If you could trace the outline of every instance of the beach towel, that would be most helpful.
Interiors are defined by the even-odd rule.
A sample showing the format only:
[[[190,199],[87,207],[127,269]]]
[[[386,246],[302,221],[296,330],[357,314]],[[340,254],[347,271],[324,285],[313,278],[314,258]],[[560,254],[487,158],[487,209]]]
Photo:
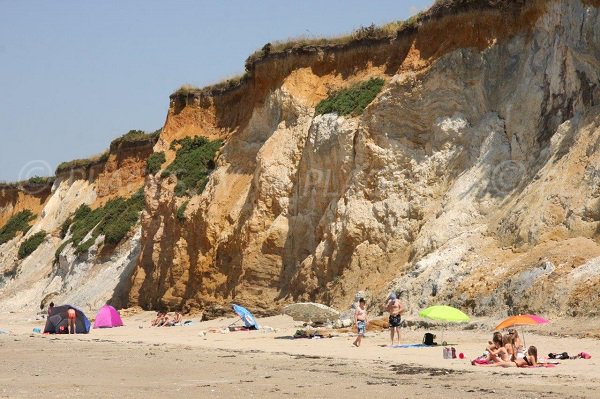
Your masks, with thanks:
[[[409,344],[393,345],[388,347],[395,348],[416,348],[431,347],[431,345],[427,345],[422,343],[417,343],[419,344]]]

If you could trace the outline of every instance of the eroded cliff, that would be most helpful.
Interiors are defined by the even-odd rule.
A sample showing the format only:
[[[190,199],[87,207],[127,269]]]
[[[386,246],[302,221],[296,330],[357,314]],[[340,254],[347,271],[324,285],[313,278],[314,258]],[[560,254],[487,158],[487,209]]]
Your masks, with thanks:
[[[150,152],[110,156],[95,178],[58,179],[42,213],[54,214],[52,224],[43,217],[31,229],[55,231],[82,202],[98,207],[117,196],[130,195],[144,183],[145,206],[140,223],[116,249],[100,260],[92,247],[87,264],[67,250],[56,267],[25,264],[46,256],[36,252],[17,267],[62,278],[29,296],[69,292],[68,298],[91,302],[85,296],[107,299],[107,291],[91,295],[97,282],[109,275],[120,302],[145,308],[202,309],[208,317],[220,314],[232,302],[239,302],[260,313],[271,313],[289,301],[314,300],[345,308],[359,290],[378,301],[391,289],[398,290],[412,311],[437,302],[470,309],[473,314],[540,312],[550,315],[597,315],[600,299],[599,192],[600,11],[596,1],[531,1],[442,1],[391,37],[366,37],[340,44],[308,45],[273,51],[267,46],[247,63],[247,74],[237,82],[203,89],[180,91],[172,95],[166,122],[152,151],[166,153],[162,171],[145,176],[144,163]],[[204,190],[180,193],[181,175],[164,172],[176,160],[177,140],[197,136],[223,141]],[[384,79],[383,89],[360,115],[315,114],[315,106],[335,92],[372,78]],[[82,264],[99,269],[97,279],[85,277],[86,290],[64,278]],[[13,277],[2,292],[17,294],[26,278]],[[127,173],[126,184],[111,184],[118,173]],[[62,241],[55,237],[43,245],[54,248]]]

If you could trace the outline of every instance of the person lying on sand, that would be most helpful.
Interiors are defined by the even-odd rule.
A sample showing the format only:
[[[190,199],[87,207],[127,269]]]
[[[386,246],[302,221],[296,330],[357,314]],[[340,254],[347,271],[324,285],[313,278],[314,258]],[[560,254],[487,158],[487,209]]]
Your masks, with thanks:
[[[534,346],[530,346],[525,357],[509,361],[503,361],[495,363],[485,364],[480,364],[474,363],[474,365],[486,367],[533,367],[537,366],[537,348]]]

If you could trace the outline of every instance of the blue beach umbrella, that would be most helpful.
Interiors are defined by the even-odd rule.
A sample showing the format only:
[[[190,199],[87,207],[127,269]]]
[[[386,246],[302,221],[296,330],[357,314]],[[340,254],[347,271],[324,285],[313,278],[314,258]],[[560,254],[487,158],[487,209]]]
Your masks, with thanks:
[[[256,319],[252,313],[245,308],[239,305],[233,303],[232,307],[235,312],[240,318],[244,323],[246,327],[259,329],[260,327],[256,320]]]

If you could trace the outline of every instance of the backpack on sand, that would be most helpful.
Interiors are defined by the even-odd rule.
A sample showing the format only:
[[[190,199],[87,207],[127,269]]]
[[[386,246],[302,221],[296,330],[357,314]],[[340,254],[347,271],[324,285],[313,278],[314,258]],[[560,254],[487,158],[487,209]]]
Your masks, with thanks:
[[[435,335],[431,333],[425,333],[423,339],[423,344],[429,346],[436,345],[436,343],[434,341]]]

